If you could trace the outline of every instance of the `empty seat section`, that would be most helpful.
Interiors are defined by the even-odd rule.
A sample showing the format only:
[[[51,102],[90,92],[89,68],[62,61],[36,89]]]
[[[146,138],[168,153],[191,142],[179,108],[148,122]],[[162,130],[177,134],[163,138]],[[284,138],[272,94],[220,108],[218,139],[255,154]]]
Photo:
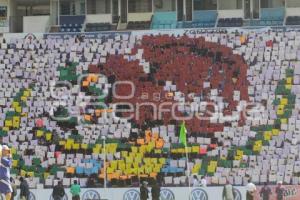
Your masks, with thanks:
[[[109,31],[112,30],[112,25],[109,23],[87,23],[86,26],[86,30],[84,31],[89,32],[105,31]]]
[[[239,27],[243,26],[243,19],[241,18],[220,18],[218,21],[218,27]]]
[[[214,27],[217,17],[217,11],[213,10],[208,10],[210,11],[194,11],[193,16],[193,21],[191,22],[184,22],[184,28],[188,28],[207,27]]]
[[[285,12],[284,8],[262,8],[261,11],[261,15],[260,20],[256,21],[256,24],[255,21],[253,25],[264,26],[278,26],[283,25],[284,18],[285,14]]]
[[[155,12],[154,14],[152,23],[151,28],[154,29],[167,29],[176,28],[177,20],[177,13],[175,12]]]
[[[128,22],[127,29],[132,30],[145,30],[150,29],[151,22],[149,21],[130,21],[132,22]]]
[[[61,27],[60,28],[60,32],[81,32],[81,30],[85,20],[85,16],[60,16],[60,23]]]
[[[288,16],[286,20],[286,25],[300,25],[300,16]]]

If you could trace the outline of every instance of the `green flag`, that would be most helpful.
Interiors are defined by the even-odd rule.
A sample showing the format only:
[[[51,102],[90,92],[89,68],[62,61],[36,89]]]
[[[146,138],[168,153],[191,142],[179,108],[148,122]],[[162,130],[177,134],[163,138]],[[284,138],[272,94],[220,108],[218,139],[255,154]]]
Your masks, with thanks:
[[[185,124],[183,121],[180,128],[180,137],[179,135],[180,142],[186,146],[187,146],[187,142],[186,135],[187,131],[185,125]]]

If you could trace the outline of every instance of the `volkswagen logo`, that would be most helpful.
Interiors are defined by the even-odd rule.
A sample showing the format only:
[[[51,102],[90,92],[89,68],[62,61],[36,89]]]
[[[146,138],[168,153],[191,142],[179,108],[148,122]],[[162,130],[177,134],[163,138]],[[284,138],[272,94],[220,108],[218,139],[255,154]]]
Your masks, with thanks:
[[[160,192],[160,200],[175,200],[175,196],[173,192],[171,190],[167,189],[162,189]]]
[[[99,200],[101,199],[99,193],[97,191],[93,190],[89,190],[83,193],[85,194],[82,195],[82,199],[85,200]]]
[[[235,188],[233,189],[235,200],[242,200],[242,196],[240,191],[237,189]]]
[[[67,197],[66,193],[62,199],[63,200],[68,200],[68,195]],[[54,200],[53,196],[51,195],[49,199],[50,200]]]
[[[126,192],[125,193],[123,196],[123,200],[140,200],[140,193],[136,190],[132,189],[130,190],[129,190]]]
[[[29,200],[36,200],[36,197],[35,196],[31,191],[29,195]]]
[[[208,196],[205,190],[201,189],[202,188],[196,188],[198,189],[194,189],[191,193],[190,196],[190,200],[208,200]]]

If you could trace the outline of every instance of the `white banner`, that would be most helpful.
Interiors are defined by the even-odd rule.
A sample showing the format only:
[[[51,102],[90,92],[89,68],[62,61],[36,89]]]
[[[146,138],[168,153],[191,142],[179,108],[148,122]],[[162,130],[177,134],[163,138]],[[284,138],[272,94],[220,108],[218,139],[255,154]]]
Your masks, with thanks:
[[[222,200],[222,195],[223,187],[206,187],[202,188],[174,187],[162,187],[161,190],[161,200]],[[107,189],[101,188],[86,188],[81,190],[81,200],[140,200],[139,195],[139,188],[111,188]],[[52,195],[52,189],[35,189],[31,191],[30,200],[53,200]],[[235,200],[241,200],[245,199],[245,187],[235,187]],[[65,189],[66,195],[63,200],[71,200],[72,198],[69,189]],[[151,200],[151,192],[149,195],[149,200]],[[151,189],[149,186],[149,192]],[[19,200],[19,197],[15,198]],[[3,200],[5,199],[2,197]]]
[[[44,37],[45,38],[64,38],[75,37],[79,34],[86,35],[86,38],[99,38],[103,36],[110,36],[126,34],[134,36],[151,35],[160,35],[158,34],[164,35],[162,34],[174,35],[176,36],[186,34],[191,36],[203,34],[204,32],[219,31],[226,31],[231,33],[236,32],[236,31],[245,33],[250,32],[266,32],[272,28],[268,27],[254,27],[252,28],[199,28],[177,29],[172,29],[152,30],[130,31],[114,31],[86,33],[34,33],[30,34],[26,33],[4,33],[4,37],[8,39],[18,39],[25,38],[29,35],[33,35],[37,38],[39,39]]]

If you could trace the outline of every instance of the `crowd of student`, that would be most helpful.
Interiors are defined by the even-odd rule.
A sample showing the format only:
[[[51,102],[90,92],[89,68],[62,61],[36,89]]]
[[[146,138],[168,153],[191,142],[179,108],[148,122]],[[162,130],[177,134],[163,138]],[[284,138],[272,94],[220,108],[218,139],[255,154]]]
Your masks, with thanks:
[[[14,200],[17,193],[17,189],[13,179],[10,175],[11,161],[11,153],[9,147],[3,144],[2,149],[2,154],[0,168],[0,193],[5,195],[6,200]],[[29,200],[30,193],[28,184],[25,178],[20,177],[20,200]],[[54,200],[63,200],[64,196],[66,195],[64,187],[60,180],[57,185],[55,185],[53,189],[52,196]],[[227,182],[223,189],[223,193],[222,194],[223,200],[235,200],[234,188],[227,179]],[[250,178],[246,186],[246,200],[254,200],[257,188]],[[80,200],[80,196],[81,188],[76,179],[71,186],[70,191],[72,196],[72,200]],[[148,182],[143,181],[140,187],[140,200],[146,200],[150,198],[148,187]],[[160,184],[158,180],[152,184],[151,195],[153,200],[160,200]],[[272,193],[271,189],[266,182],[259,192],[260,196],[264,200],[269,200]],[[207,187],[207,182],[205,176],[202,176],[200,182],[195,174],[193,177],[193,187]],[[279,181],[275,190],[277,200],[283,200],[284,196],[284,188],[281,181]]]
[[[70,40],[35,39],[31,41],[21,40],[1,43],[0,59],[2,58],[0,78],[4,82],[22,82],[22,86],[2,84],[4,89],[14,89],[7,94],[1,93],[1,105],[1,134],[5,134],[3,143],[15,146],[15,175],[20,176],[22,172],[38,177],[50,177],[40,183],[46,183],[50,179],[50,187],[57,184],[53,181],[61,176],[64,187],[69,187],[71,177],[79,177],[79,186],[91,173],[99,178],[104,177],[103,165],[94,165],[103,162],[103,157],[99,157],[103,152],[107,153],[108,175],[113,186],[114,181],[125,182],[122,186],[138,186],[125,181],[142,176],[152,178],[162,174],[164,184],[170,186],[186,186],[190,182],[185,172],[188,168],[184,161],[185,156],[184,149],[178,146],[178,138],[169,116],[165,115],[164,120],[156,124],[147,113],[152,113],[151,109],[141,109],[140,118],[137,122],[140,128],[133,127],[131,121],[120,121],[96,119],[99,110],[87,109],[84,118],[87,124],[97,121],[103,128],[86,130],[80,125],[71,130],[66,126],[48,119],[48,104],[54,104],[58,101],[45,101],[44,97],[50,94],[50,86],[54,80],[73,80],[74,76],[89,73],[84,83],[72,86],[75,94],[88,95],[97,82],[93,73],[102,73],[113,79],[134,81],[138,94],[129,101],[135,103],[144,103],[142,91],[154,96],[156,91],[161,91],[180,101],[189,101],[183,94],[195,93],[193,101],[210,98],[225,105],[224,114],[234,113],[236,103],[240,100],[261,103],[266,106],[265,117],[255,116],[245,124],[243,119],[237,123],[225,123],[211,119],[209,122],[192,120],[187,122],[189,150],[189,160],[192,164],[191,170],[193,174],[208,173],[207,179],[194,180],[194,187],[209,185],[223,185],[227,182],[236,185],[246,185],[245,175],[251,176],[254,183],[275,183],[282,180],[286,184],[299,184],[299,143],[298,134],[300,121],[297,109],[300,101],[299,79],[300,75],[299,59],[300,31],[279,32],[274,30],[267,33],[252,31],[248,33],[205,33],[193,39],[186,35],[180,37],[167,35],[153,36],[145,36],[140,39],[121,39],[103,41],[84,39],[75,43]],[[2,164],[0,174],[2,178],[0,190],[10,200],[13,195],[13,188],[8,184],[7,167],[12,164],[6,152],[8,147],[3,146]],[[109,138],[118,140],[118,144],[106,145],[113,148],[103,148],[98,140],[100,131]],[[33,173],[31,168],[27,170],[24,165],[30,166],[34,164],[33,159],[37,159],[44,173]],[[64,173],[51,172],[52,177],[47,175],[56,165],[65,169]],[[28,80],[35,84],[36,91],[31,91]],[[269,192],[267,186],[261,194],[267,197]],[[72,104],[77,105],[78,98],[72,96]],[[20,90],[20,94],[14,100],[11,96]],[[280,186],[276,193],[279,199],[282,191]],[[143,129],[151,128],[152,137]],[[80,167],[78,163],[86,166],[86,159],[90,167]],[[70,61],[80,63],[69,67]],[[190,108],[184,108],[182,113],[190,112]],[[92,70],[94,60],[97,71]],[[159,98],[162,103],[168,96]],[[74,195],[78,191],[78,187],[74,187]],[[154,165],[159,164],[160,168],[154,169]],[[39,76],[32,74],[36,69]],[[29,106],[22,108],[23,103]],[[91,178],[89,184],[94,185]],[[117,102],[116,98],[109,101]],[[24,189],[27,184],[23,181]],[[250,191],[247,198],[251,198]]]

